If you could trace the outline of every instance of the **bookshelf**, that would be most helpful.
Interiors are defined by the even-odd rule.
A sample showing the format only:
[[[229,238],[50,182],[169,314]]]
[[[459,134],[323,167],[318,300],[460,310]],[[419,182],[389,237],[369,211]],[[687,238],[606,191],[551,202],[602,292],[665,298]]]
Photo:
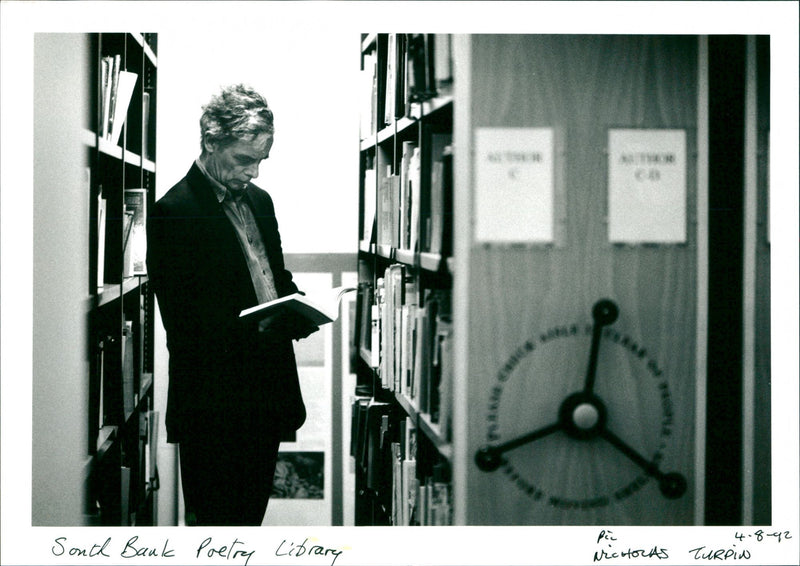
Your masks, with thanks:
[[[359,284],[356,376],[358,383],[353,409],[351,452],[356,461],[356,524],[403,525],[452,525],[451,469],[454,449],[450,432],[452,397],[448,391],[452,366],[451,273],[452,157],[453,108],[451,36],[426,34],[372,34],[362,37],[362,99],[360,157]]]
[[[87,500],[87,514],[97,523],[105,525],[156,525],[158,477],[156,461],[158,414],[154,411],[153,364],[153,295],[147,281],[145,261],[145,227],[147,211],[154,202],[156,174],[155,153],[155,117],[157,82],[157,34],[119,33],[101,33],[92,36],[94,110],[86,138],[91,147],[91,174],[90,288],[89,335],[91,355],[90,372],[88,439],[92,463]]]
[[[44,210],[38,213],[56,227],[36,242],[37,254],[54,247],[68,251],[58,264],[37,263],[36,274],[42,282],[69,257],[71,271],[80,274],[76,280],[64,276],[59,292],[65,299],[57,305],[46,297],[52,290],[40,289],[41,303],[59,310],[75,305],[79,313],[62,328],[76,329],[74,343],[54,345],[38,358],[50,357],[58,372],[36,370],[39,403],[34,408],[34,423],[45,423],[49,414],[61,414],[61,423],[50,423],[48,433],[34,425],[34,524],[95,525],[156,525],[158,474],[156,466],[158,415],[154,410],[153,363],[153,300],[144,265],[146,211],[153,204],[156,176],[155,117],[157,81],[157,35],[136,33],[94,33],[90,34],[40,34],[37,39],[36,75],[48,84],[36,105],[37,124],[50,124],[36,130],[37,186],[41,202],[63,199],[62,210],[76,211],[69,230],[60,228]],[[83,490],[78,503],[46,491],[48,468],[58,470],[64,477],[54,484],[75,492],[74,471]],[[46,438],[61,426],[79,439],[80,471],[72,470],[76,442],[58,443]],[[51,388],[53,378],[67,388],[56,395],[43,392]],[[44,176],[57,173],[58,197]],[[75,92],[60,97],[53,85],[63,85]],[[62,146],[67,159],[47,148]],[[81,351],[81,362],[71,363],[68,358]],[[35,349],[49,347],[39,337]]]
[[[708,301],[727,262],[709,268],[708,251],[721,243],[709,230],[709,194],[731,193],[709,175],[709,145],[735,132],[708,133],[709,98],[721,90],[709,72],[731,64],[709,52],[704,39],[691,36],[604,36],[367,34],[361,39],[362,111],[360,146],[358,358],[352,449],[357,468],[357,524],[425,524],[434,486],[448,497],[448,525],[690,525],[732,516],[719,505],[700,513],[708,496],[740,501],[744,496],[734,484],[723,489],[709,478],[717,464],[704,459],[732,425],[713,416],[725,411],[706,388],[732,381],[719,367],[736,367],[736,353],[724,353],[722,332],[709,333],[709,321],[725,313]],[[441,38],[448,42],[450,76],[439,82],[437,54]],[[638,205],[634,195],[646,181],[660,196]],[[433,46],[427,67],[418,64],[419,47]],[[752,378],[763,387],[770,379],[766,369]],[[766,322],[750,330],[768,337]],[[724,237],[734,241],[742,236],[727,229]],[[736,128],[715,120],[713,128]],[[723,331],[735,340],[736,328]]]

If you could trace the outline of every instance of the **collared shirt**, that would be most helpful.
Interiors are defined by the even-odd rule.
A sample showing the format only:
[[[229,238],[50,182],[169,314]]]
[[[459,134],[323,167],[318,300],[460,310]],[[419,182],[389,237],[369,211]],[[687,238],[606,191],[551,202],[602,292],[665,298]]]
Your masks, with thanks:
[[[278,298],[278,296],[263,240],[252,211],[245,197],[245,190],[237,191],[238,194],[233,193],[210,175],[198,159],[197,166],[209,180],[214,190],[215,196],[222,206],[235,231],[248,267],[259,304]]]

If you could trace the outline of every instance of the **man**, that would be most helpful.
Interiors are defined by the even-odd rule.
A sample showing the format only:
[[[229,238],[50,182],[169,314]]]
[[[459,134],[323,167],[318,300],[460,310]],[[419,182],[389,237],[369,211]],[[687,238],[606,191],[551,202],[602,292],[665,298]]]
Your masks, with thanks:
[[[290,272],[285,268],[277,222],[270,195],[249,182],[258,176],[259,164],[269,157],[274,137],[273,115],[263,96],[240,84],[225,88],[203,110],[201,121],[201,153],[184,178],[155,203],[148,220],[148,269],[166,330],[169,355],[169,383],[166,422],[168,442],[178,444],[187,523],[202,525],[260,525],[268,504],[280,440],[290,438],[305,420],[306,414],[300,390],[292,340],[303,338],[318,328],[288,317],[248,325],[237,319],[241,310],[298,291]]]

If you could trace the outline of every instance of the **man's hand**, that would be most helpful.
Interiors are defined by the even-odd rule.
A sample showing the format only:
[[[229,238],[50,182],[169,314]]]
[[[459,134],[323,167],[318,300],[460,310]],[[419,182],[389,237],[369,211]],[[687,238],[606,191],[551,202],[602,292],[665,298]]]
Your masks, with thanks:
[[[283,312],[278,314],[270,316],[262,320],[259,324],[259,331],[269,338],[287,338],[295,340],[300,340],[319,330],[319,327],[314,324],[304,317],[291,314],[287,312]]]

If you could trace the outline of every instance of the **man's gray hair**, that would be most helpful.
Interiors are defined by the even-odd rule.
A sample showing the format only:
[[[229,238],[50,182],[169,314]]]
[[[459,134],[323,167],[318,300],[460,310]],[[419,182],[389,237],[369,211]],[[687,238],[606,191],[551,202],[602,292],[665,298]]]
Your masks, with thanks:
[[[242,84],[223,87],[219,94],[214,96],[208,104],[203,107],[203,113],[200,119],[201,139],[201,148],[205,151],[204,141],[207,135],[211,140],[223,146],[236,140],[244,139],[248,140],[263,133],[274,134],[273,114],[265,98],[253,89]]]

